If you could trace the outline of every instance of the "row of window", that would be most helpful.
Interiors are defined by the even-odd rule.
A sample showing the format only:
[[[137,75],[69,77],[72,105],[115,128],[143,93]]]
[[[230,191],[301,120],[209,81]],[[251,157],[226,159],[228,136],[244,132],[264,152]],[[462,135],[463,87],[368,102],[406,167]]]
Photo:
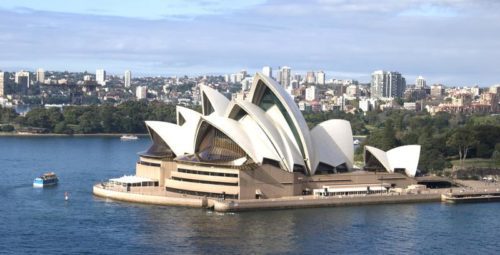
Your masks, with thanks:
[[[184,190],[166,187],[166,191],[178,193],[183,194],[193,195],[198,196],[202,196],[218,198],[227,199],[238,199],[238,195],[234,195],[222,193],[215,193],[203,192]]]
[[[233,183],[219,182],[209,181],[201,180],[189,179],[176,177],[172,177],[173,180],[189,182],[199,183],[206,184],[220,185],[227,186],[238,186],[238,183]]]
[[[205,171],[201,171],[186,169],[178,168],[178,172],[191,174],[206,175],[212,176],[227,177],[232,177],[237,178],[238,176],[238,174],[227,173],[211,172]]]
[[[143,161],[139,161],[136,163],[143,165],[156,167],[160,167],[162,165],[159,163],[155,163]]]

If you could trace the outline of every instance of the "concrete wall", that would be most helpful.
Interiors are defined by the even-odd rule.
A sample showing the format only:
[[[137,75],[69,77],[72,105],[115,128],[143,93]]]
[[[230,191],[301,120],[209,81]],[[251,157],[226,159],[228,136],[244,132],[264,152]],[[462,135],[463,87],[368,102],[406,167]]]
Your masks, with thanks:
[[[224,183],[238,184],[239,180],[238,177],[212,176],[212,175],[195,174],[179,172],[176,170],[179,168],[213,173],[240,174],[240,170],[228,168],[219,168],[211,166],[207,166],[183,164],[176,164],[175,169],[172,169],[166,177],[165,186],[169,188],[192,191],[213,193],[222,194],[223,192],[227,194],[236,195],[239,193],[239,186],[234,186],[219,184],[200,183],[185,181],[173,180],[172,177],[201,181],[219,182]]]
[[[136,163],[136,176],[138,176],[153,179],[159,181],[159,186],[165,186],[165,179],[170,178],[170,172],[176,169],[176,162],[168,160],[152,159],[153,158],[140,157],[140,161],[149,163],[160,164],[159,168],[158,166],[150,166]]]
[[[405,188],[408,186],[413,184],[417,184],[416,180],[405,175],[397,173],[377,172],[352,172],[348,173],[335,174],[321,175],[317,175],[307,178],[308,181],[306,185],[309,189],[323,188],[323,186],[341,185],[368,184],[383,184],[381,183],[394,184],[396,187]]]
[[[101,188],[98,184],[93,187],[93,194],[100,197],[108,198],[123,201],[139,203],[151,204],[160,205],[179,206],[196,207],[201,208],[206,207],[208,201],[204,198],[184,198],[164,196],[152,195],[148,195],[132,193],[116,191]]]
[[[286,196],[300,195],[302,192],[302,186],[300,178],[304,178],[303,174],[295,173],[290,173],[270,165],[262,165],[253,170],[244,170],[240,171],[240,199],[254,199],[256,195],[256,191],[260,190],[264,198],[276,198]]]

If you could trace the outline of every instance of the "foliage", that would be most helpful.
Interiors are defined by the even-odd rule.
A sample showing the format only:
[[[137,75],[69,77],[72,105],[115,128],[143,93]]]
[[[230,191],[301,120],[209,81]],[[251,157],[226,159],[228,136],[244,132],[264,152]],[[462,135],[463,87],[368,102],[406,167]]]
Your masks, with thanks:
[[[175,106],[159,102],[155,102],[149,103],[145,101],[129,101],[116,106],[110,104],[83,106],[67,106],[62,109],[56,108],[44,109],[46,108],[37,108],[30,111],[24,117],[20,116],[15,120],[22,126],[44,128],[54,133],[66,134],[81,133],[146,133],[147,131],[143,121],[150,120],[155,120],[171,122],[175,122],[176,118]]]

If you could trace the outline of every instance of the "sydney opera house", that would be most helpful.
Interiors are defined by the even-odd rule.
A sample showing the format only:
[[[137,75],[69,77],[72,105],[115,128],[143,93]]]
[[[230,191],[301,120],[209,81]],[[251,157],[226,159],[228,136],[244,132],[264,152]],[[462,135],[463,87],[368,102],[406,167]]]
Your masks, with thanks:
[[[251,89],[245,98],[229,100],[214,89],[200,84],[202,104],[202,113],[178,105],[177,110],[177,124],[148,120],[146,124],[152,141],[151,147],[146,152],[141,152],[136,167],[136,173],[134,177],[161,189],[168,194],[181,194],[185,196],[222,197],[228,199],[240,199],[273,198],[311,194],[313,190],[335,185],[365,185],[375,184],[387,186],[406,186],[414,183],[413,177],[418,163],[419,146],[402,147],[386,152],[370,147],[365,148],[365,159],[368,171],[353,171],[354,148],[351,127],[348,121],[335,119],[326,121],[310,129],[295,102],[280,84],[267,76],[257,73],[254,78]]]

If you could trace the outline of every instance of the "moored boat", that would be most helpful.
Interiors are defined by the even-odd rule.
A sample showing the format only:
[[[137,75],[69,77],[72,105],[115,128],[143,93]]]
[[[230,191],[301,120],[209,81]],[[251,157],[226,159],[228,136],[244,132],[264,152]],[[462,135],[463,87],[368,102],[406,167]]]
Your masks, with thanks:
[[[49,173],[45,173],[41,176],[34,179],[33,186],[36,187],[43,187],[57,185],[58,183],[58,178],[54,172],[47,172]]]
[[[474,192],[452,193],[446,193],[441,195],[441,198],[443,202],[454,203],[463,203],[486,202],[496,202],[500,201],[500,193],[497,189],[497,191],[487,192],[488,191],[482,192]]]
[[[123,135],[119,138],[124,141],[138,140],[139,138],[137,136],[133,135]]]

